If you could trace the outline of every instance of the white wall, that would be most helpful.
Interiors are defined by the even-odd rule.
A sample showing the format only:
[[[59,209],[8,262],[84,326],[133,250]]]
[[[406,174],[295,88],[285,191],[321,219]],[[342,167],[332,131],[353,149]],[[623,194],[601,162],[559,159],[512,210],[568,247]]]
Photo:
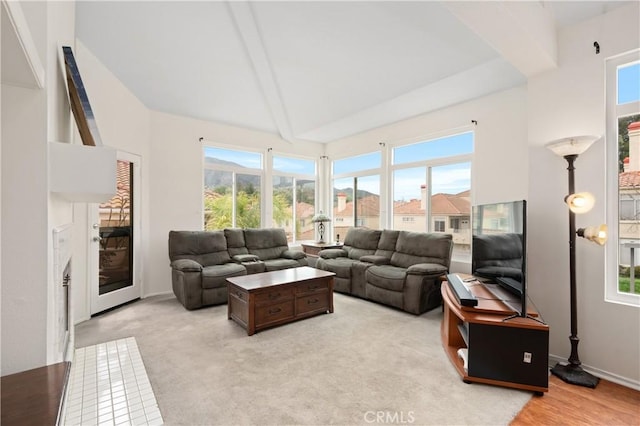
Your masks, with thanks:
[[[44,365],[47,358],[47,346],[48,248],[47,244],[48,224],[47,217],[48,205],[46,125],[47,121],[46,92],[42,90],[3,85],[2,90],[2,187],[1,193],[2,197],[2,319],[1,323],[2,359],[2,375]],[[43,3],[31,8],[27,17],[32,19],[28,24],[42,24],[46,16],[46,7]],[[46,39],[41,32],[33,41],[41,48]]]
[[[544,147],[547,142],[564,137],[589,134],[605,135],[605,58],[639,47],[638,27],[639,3],[628,6],[617,9],[601,18],[588,21],[569,28],[559,34],[559,68],[530,79],[528,87],[529,111],[529,230],[529,284],[530,294],[550,325],[550,355],[565,361],[570,352],[568,237],[568,213],[562,199],[568,193],[567,162]],[[640,309],[604,301],[605,255],[603,248],[582,239],[577,239],[577,274],[579,355],[584,366],[599,375],[603,374],[622,383],[639,387],[640,380]],[[598,201],[590,213],[576,217],[576,227],[606,223],[605,209],[607,198],[605,191],[605,140],[600,140],[576,160],[576,190],[592,192]],[[601,48],[600,55],[595,55],[593,41],[598,41]]]
[[[46,114],[46,99],[44,91],[35,89],[25,89],[12,86],[2,86],[2,216],[2,336],[2,375],[46,365],[48,274],[48,231],[47,212],[48,208]]]
[[[53,277],[52,256],[52,228],[71,221],[71,205],[50,196],[48,181],[48,141],[52,138],[69,142],[68,104],[64,106],[65,93],[62,74],[57,61],[57,41],[73,38],[74,4],[69,2],[31,2],[13,6],[21,7],[27,22],[29,34],[35,45],[39,62],[45,65],[45,89],[23,88],[7,85],[2,86],[2,215],[2,346],[2,375],[63,361],[64,349],[59,344],[59,300],[64,295],[57,277]],[[3,56],[2,60],[17,60]]]

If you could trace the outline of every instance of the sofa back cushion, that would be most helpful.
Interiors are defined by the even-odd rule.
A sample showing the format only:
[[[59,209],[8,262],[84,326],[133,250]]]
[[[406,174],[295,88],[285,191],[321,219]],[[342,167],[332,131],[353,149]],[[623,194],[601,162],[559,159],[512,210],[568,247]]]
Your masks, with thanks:
[[[226,239],[223,231],[169,231],[169,256],[171,261],[182,259],[192,259],[204,266],[209,266],[223,264],[231,261],[227,248]]]
[[[448,234],[418,232],[400,231],[397,241],[395,251],[391,258],[391,265],[407,268],[412,265],[420,263],[430,263],[443,265],[449,269],[451,253],[453,247],[452,236]]]
[[[270,228],[266,229],[244,229],[244,235],[247,249],[250,254],[255,254],[262,260],[267,260],[279,258],[288,248],[288,244],[286,235],[284,229],[280,228]]]
[[[400,231],[396,230],[382,230],[380,238],[377,249],[375,254],[378,256],[382,256],[390,259],[394,253]]]
[[[248,254],[248,250],[246,246],[243,229],[235,228],[228,228],[223,230],[227,241],[228,252],[231,257],[238,255],[243,255]]]
[[[344,242],[343,249],[348,252],[348,257],[356,260],[365,255],[374,255],[376,252],[382,231],[358,227],[353,227],[348,230]]]

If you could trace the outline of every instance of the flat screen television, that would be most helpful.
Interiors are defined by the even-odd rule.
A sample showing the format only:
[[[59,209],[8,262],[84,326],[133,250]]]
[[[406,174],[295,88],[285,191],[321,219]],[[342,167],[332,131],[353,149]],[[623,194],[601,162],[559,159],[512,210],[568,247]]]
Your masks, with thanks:
[[[506,291],[507,297],[499,297],[506,305],[513,309],[516,316],[527,317],[526,252],[526,200],[512,201],[478,205],[472,206],[472,274],[486,282],[495,284]]]

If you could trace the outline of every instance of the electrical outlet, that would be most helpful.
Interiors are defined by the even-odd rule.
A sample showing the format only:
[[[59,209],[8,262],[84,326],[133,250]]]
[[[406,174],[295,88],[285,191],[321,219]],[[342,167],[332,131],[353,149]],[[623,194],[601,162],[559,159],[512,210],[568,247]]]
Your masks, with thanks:
[[[528,352],[524,352],[523,362],[526,363],[531,363],[532,361],[532,354]]]

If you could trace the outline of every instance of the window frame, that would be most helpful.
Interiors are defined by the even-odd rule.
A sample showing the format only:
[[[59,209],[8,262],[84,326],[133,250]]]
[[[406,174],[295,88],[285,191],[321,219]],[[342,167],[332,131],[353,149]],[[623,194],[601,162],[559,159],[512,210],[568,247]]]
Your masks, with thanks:
[[[202,225],[204,230],[206,228],[205,217],[205,186],[204,182],[205,172],[206,169],[232,173],[231,196],[232,194],[232,222],[231,227],[237,227],[236,215],[237,185],[237,175],[240,174],[258,176],[260,180],[260,227],[263,227],[265,220],[265,196],[266,190],[265,186],[266,178],[265,168],[266,160],[266,153],[262,150],[253,149],[247,148],[239,149],[235,146],[216,143],[204,143],[202,149],[202,163],[201,188],[202,200],[201,204],[202,208]],[[243,166],[237,167],[226,164],[217,164],[215,168],[209,167],[206,162],[206,148],[214,148],[242,152],[246,152],[259,154],[261,158],[261,169]]]
[[[390,184],[389,185],[389,192],[390,196],[387,202],[387,210],[389,212],[389,219],[390,228],[394,229],[394,204],[395,172],[402,169],[421,168],[425,168],[426,200],[424,221],[426,221],[426,232],[435,232],[435,218],[432,213],[431,201],[433,194],[432,169],[439,167],[465,163],[469,163],[470,172],[469,183],[469,190],[472,195],[473,187],[473,169],[476,134],[473,126],[463,126],[463,127],[440,132],[421,137],[407,139],[393,143],[390,147],[390,158],[388,172]],[[404,162],[399,164],[395,164],[393,156],[395,148],[456,136],[465,133],[470,133],[472,137],[472,152],[464,154],[457,154],[446,157],[438,157],[430,159],[411,162]],[[471,263],[471,245],[469,245],[469,253],[454,251],[451,258],[458,262]],[[469,213],[469,220],[471,220],[471,210]],[[469,234],[472,230],[469,226]]]
[[[292,187],[293,193],[292,202],[294,206],[297,200],[297,193],[296,191],[298,179],[311,179],[314,183],[314,212],[317,212],[319,201],[319,169],[320,165],[318,159],[293,154],[277,152],[275,153],[269,151],[269,157],[267,162],[269,166],[268,174],[270,175],[268,192],[270,198],[269,205],[271,206],[270,215],[272,226],[274,226],[273,203],[273,181],[274,177],[287,177],[292,178]],[[310,161],[314,163],[314,175],[308,175],[303,173],[287,172],[274,169],[274,161],[275,157],[304,160],[305,161]],[[293,207],[291,220],[293,224],[292,240],[289,244],[296,244],[303,240],[296,239],[297,232],[296,227],[296,209]],[[317,227],[314,225],[314,239],[318,239],[317,232]]]
[[[357,185],[356,180],[360,178],[365,178],[377,176],[379,184],[380,200],[378,212],[378,218],[381,228],[384,227],[383,208],[383,199],[384,173],[385,153],[383,149],[375,150],[337,158],[331,161],[331,171],[329,189],[329,209],[332,220],[331,224],[333,228],[336,228],[337,217],[333,213],[333,204],[335,181],[341,179],[350,179],[354,190],[353,204],[357,203]],[[349,171],[338,174],[334,174],[334,163],[348,159],[372,155],[380,152],[380,164],[379,168],[360,169],[356,171]],[[363,226],[364,219],[357,216],[357,209],[354,209],[353,224],[354,227]]]
[[[631,306],[640,307],[640,294],[619,292],[619,257],[620,253],[619,222],[619,168],[618,161],[619,147],[618,136],[619,132],[618,125],[618,117],[640,114],[640,101],[626,103],[618,105],[618,96],[617,71],[619,67],[632,64],[640,61],[640,49],[636,49],[610,58],[605,61],[606,105],[606,141],[615,141],[615,143],[607,143],[606,154],[606,190],[605,194],[606,220],[609,224],[608,239],[605,249],[605,302],[617,303]]]

